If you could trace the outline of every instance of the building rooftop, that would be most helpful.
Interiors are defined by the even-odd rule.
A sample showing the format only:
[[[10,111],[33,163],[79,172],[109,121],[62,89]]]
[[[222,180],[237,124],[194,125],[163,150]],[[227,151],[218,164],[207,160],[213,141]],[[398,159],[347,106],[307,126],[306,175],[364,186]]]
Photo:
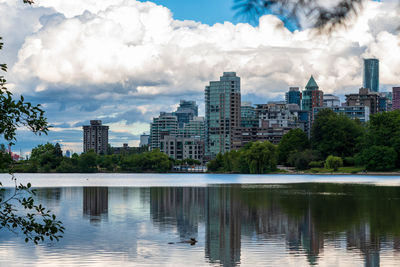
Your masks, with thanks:
[[[311,74],[311,76],[305,88],[307,89],[314,90],[318,90],[319,87],[316,82],[313,76]]]

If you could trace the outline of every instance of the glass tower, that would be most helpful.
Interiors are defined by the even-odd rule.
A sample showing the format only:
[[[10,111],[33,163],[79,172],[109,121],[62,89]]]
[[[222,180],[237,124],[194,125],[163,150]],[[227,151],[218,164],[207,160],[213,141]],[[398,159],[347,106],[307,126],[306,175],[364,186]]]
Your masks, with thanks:
[[[205,87],[205,102],[206,124],[206,154],[210,157],[214,157],[219,153],[224,153],[230,151],[233,144],[233,142],[235,131],[240,125],[241,114],[240,111],[241,102],[240,93],[240,77],[236,76],[236,72],[224,72],[222,77],[220,77],[220,81],[211,81],[209,85]]]
[[[364,59],[363,81],[363,86],[364,88],[368,88],[373,92],[379,92],[379,60],[377,59],[372,58],[368,59]]]
[[[286,102],[286,104],[297,104],[300,108],[301,104],[301,93],[299,89],[299,87],[290,87],[289,90],[289,92],[286,92],[285,98]]]
[[[178,120],[178,124],[179,128],[183,128],[184,124],[187,123],[195,117],[198,116],[198,106],[195,101],[191,101],[181,100],[180,103],[180,107],[179,105],[178,109],[172,114],[176,116]]]
[[[313,107],[322,107],[323,105],[323,93],[320,89],[312,75],[311,76],[302,94],[302,98],[301,102],[302,106],[301,109],[305,111],[309,111],[312,112]]]

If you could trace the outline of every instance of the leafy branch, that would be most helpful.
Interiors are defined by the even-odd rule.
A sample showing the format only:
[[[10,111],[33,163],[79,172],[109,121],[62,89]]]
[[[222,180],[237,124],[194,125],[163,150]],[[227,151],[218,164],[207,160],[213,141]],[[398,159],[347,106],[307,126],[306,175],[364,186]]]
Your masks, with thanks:
[[[347,23],[352,16],[358,14],[361,10],[366,0],[341,0],[336,5],[329,7],[323,5],[320,0],[234,0],[233,10],[237,10],[237,16],[245,16],[249,19],[254,20],[267,13],[275,15],[281,18],[283,22],[291,22],[296,28],[301,29],[301,20],[304,19],[313,21],[313,27],[320,31],[325,31],[330,32],[334,30],[339,26],[347,26]]]
[[[23,233],[25,237],[25,242],[32,241],[37,244],[47,238],[51,240],[59,240],[64,232],[64,228],[61,221],[57,220],[56,215],[41,205],[35,204],[34,198],[36,191],[32,189],[30,182],[26,186],[22,184],[17,185],[17,180],[13,173],[12,168],[13,163],[11,157],[3,147],[0,151],[0,168],[5,168],[10,169],[9,173],[14,184],[14,191],[8,198],[4,198],[5,190],[0,181],[0,230],[7,229],[15,233],[19,231]],[[23,96],[16,100],[11,92],[6,87],[6,81],[4,76],[0,76],[0,135],[12,145],[16,138],[16,132],[19,127],[24,127],[36,134],[47,134],[48,130],[48,125],[47,120],[44,115],[44,111],[39,104],[34,106],[30,102],[26,102]],[[0,71],[7,72],[7,64],[0,64]],[[33,0],[23,0],[24,3],[33,4]],[[0,51],[4,44],[0,36]]]
[[[52,214],[51,211],[42,206],[41,204],[35,205],[34,200],[32,196],[36,196],[36,190],[32,189],[30,182],[27,185],[17,184],[17,180],[14,175],[10,173],[15,184],[13,193],[5,199],[4,194],[5,188],[0,188],[0,230],[5,228],[15,233],[18,233],[14,230],[18,229],[25,235],[25,242],[32,241],[36,244],[41,241],[44,241],[45,237],[49,238],[51,240],[59,240],[64,232],[65,229],[62,225],[61,221],[57,220],[56,215]],[[18,215],[19,211],[18,207],[23,209],[28,211],[22,215]]]

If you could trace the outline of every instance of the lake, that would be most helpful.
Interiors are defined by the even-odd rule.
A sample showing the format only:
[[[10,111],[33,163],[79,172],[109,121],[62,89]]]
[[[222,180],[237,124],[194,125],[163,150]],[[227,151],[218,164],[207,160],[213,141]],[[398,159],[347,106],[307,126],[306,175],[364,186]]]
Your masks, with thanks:
[[[22,235],[0,230],[0,266],[206,266],[400,266],[400,176],[356,176],[288,175],[227,175],[205,174],[17,174],[18,181],[25,183],[29,181],[38,189],[36,199],[52,210],[64,224],[66,229],[64,237],[58,242],[46,242],[37,246],[24,242]],[[6,186],[13,186],[8,175],[0,174],[0,180]],[[198,242],[192,244],[184,242],[194,237]],[[12,189],[8,187],[6,194],[10,193]]]

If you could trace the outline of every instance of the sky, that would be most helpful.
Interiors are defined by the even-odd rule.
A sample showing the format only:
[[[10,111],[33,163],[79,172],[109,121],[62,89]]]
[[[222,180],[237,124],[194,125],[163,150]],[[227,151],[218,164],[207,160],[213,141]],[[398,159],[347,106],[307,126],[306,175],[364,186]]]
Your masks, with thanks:
[[[42,104],[51,127],[50,135],[37,137],[24,128],[18,130],[17,141],[14,150],[26,154],[38,144],[49,142],[59,142],[64,150],[82,151],[82,125],[88,124],[90,119],[100,119],[110,127],[109,141],[114,147],[127,143],[132,146],[138,145],[140,133],[149,132],[149,122],[162,111],[174,111],[180,99],[195,100],[199,103],[200,114],[204,114],[204,88],[211,80],[218,80],[224,71],[236,71],[241,78],[242,101],[258,103],[284,99],[284,94],[290,86],[304,87],[310,76],[314,76],[321,89],[326,93],[334,93],[340,96],[357,91],[362,84],[362,58],[375,57],[380,60],[380,91],[390,91],[392,86],[400,84],[400,44],[398,28],[400,24],[399,8],[396,1],[367,1],[361,14],[351,20],[351,27],[339,29],[330,35],[318,35],[304,24],[301,30],[285,28],[277,17],[270,15],[263,15],[257,23],[247,23],[244,18],[235,18],[232,1],[224,0],[215,1],[207,0],[200,1],[160,0],[153,2],[141,2],[133,0],[37,0],[32,7],[16,0],[0,0],[0,36],[4,38],[5,47],[0,53],[0,61],[8,64],[9,70],[6,74],[9,89],[17,96],[21,94],[34,104]]]

